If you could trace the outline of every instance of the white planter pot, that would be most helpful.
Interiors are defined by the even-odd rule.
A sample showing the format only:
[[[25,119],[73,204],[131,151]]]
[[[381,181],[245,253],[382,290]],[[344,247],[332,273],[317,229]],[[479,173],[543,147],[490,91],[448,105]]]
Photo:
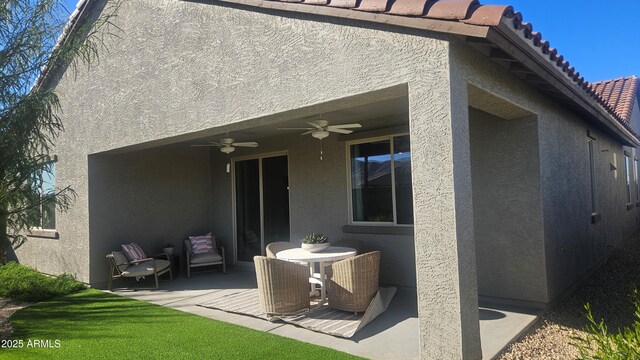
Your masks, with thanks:
[[[329,247],[330,245],[329,243],[315,244],[308,244],[302,243],[301,246],[302,249],[311,252],[318,252],[323,250]]]
[[[170,256],[174,254],[174,248],[172,247],[170,248],[163,248],[163,252]]]

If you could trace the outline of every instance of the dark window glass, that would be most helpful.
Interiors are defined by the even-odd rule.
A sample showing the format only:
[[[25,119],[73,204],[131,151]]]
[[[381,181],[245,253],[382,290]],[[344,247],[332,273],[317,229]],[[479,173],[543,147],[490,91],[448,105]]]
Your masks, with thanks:
[[[626,181],[627,201],[628,204],[631,203],[631,176],[630,161],[630,157],[627,155],[625,155],[625,165]]]
[[[351,169],[353,221],[379,222],[393,222],[393,203],[391,169],[390,140],[351,145]]]

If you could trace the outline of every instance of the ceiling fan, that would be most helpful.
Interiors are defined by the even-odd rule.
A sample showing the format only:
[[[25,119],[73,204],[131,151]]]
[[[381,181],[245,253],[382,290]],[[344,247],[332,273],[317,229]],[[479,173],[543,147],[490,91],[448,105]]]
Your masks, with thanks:
[[[256,142],[234,142],[234,138],[223,138],[218,142],[211,142],[208,144],[195,144],[190,146],[195,147],[218,147],[222,153],[228,154],[234,151],[236,147],[246,147],[253,148],[258,147],[259,144]]]
[[[345,134],[349,134],[353,132],[353,130],[349,130],[347,129],[361,128],[361,125],[356,123],[349,124],[335,125],[329,125],[328,121],[320,119],[321,120],[315,120],[306,123],[312,127],[304,128],[279,128],[279,130],[308,130],[301,135],[305,135],[310,134],[315,138],[321,140],[329,136],[331,132],[336,133]]]

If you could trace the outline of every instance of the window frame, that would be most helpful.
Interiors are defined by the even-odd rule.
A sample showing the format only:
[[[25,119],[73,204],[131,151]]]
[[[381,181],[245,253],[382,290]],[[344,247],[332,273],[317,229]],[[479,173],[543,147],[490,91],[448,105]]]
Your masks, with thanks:
[[[598,207],[597,188],[596,160],[596,144],[595,146],[596,139],[591,133],[590,131],[587,131],[587,143],[590,178],[591,211],[591,223],[597,223],[601,218]]]
[[[626,205],[627,211],[634,207],[632,197],[632,168],[631,170],[632,165],[631,158],[632,154],[624,149],[623,153],[625,160],[624,159],[625,167],[625,185],[627,197],[626,200],[627,200]]]
[[[639,166],[638,157],[634,155],[634,185],[636,196],[636,206],[640,206],[640,183],[638,175],[639,170]]]
[[[413,228],[415,224],[397,224],[397,212],[395,172],[394,143],[393,139],[396,137],[406,136],[410,136],[409,132],[399,132],[381,136],[371,137],[348,141],[345,144],[347,186],[348,214],[348,224],[354,226],[398,227]],[[351,146],[360,144],[376,142],[385,140],[389,141],[391,176],[392,202],[393,222],[354,221],[353,213],[353,198],[351,160]]]
[[[47,228],[43,227],[44,212],[43,207],[43,203],[38,206],[40,207],[39,211],[40,215],[39,222],[39,226],[33,226],[29,227],[30,236],[43,237],[58,237],[57,229],[57,224],[55,221],[55,217],[57,210],[54,206],[54,228]],[[58,155],[53,155],[46,161],[42,162],[43,167],[49,164],[53,164],[54,166],[52,173],[53,177],[53,185],[55,190],[57,182],[57,177],[56,172],[57,166],[55,165],[58,161]],[[40,196],[41,198],[43,194],[43,187],[44,183],[41,179]]]

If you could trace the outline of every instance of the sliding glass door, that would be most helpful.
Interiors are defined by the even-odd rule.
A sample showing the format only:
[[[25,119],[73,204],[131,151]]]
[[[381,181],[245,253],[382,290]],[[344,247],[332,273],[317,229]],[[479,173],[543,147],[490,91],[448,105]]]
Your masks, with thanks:
[[[237,260],[249,262],[257,255],[263,255],[265,246],[270,243],[280,241],[289,241],[290,232],[289,215],[288,172],[288,160],[286,155],[280,155],[235,161],[235,185],[236,239]]]

